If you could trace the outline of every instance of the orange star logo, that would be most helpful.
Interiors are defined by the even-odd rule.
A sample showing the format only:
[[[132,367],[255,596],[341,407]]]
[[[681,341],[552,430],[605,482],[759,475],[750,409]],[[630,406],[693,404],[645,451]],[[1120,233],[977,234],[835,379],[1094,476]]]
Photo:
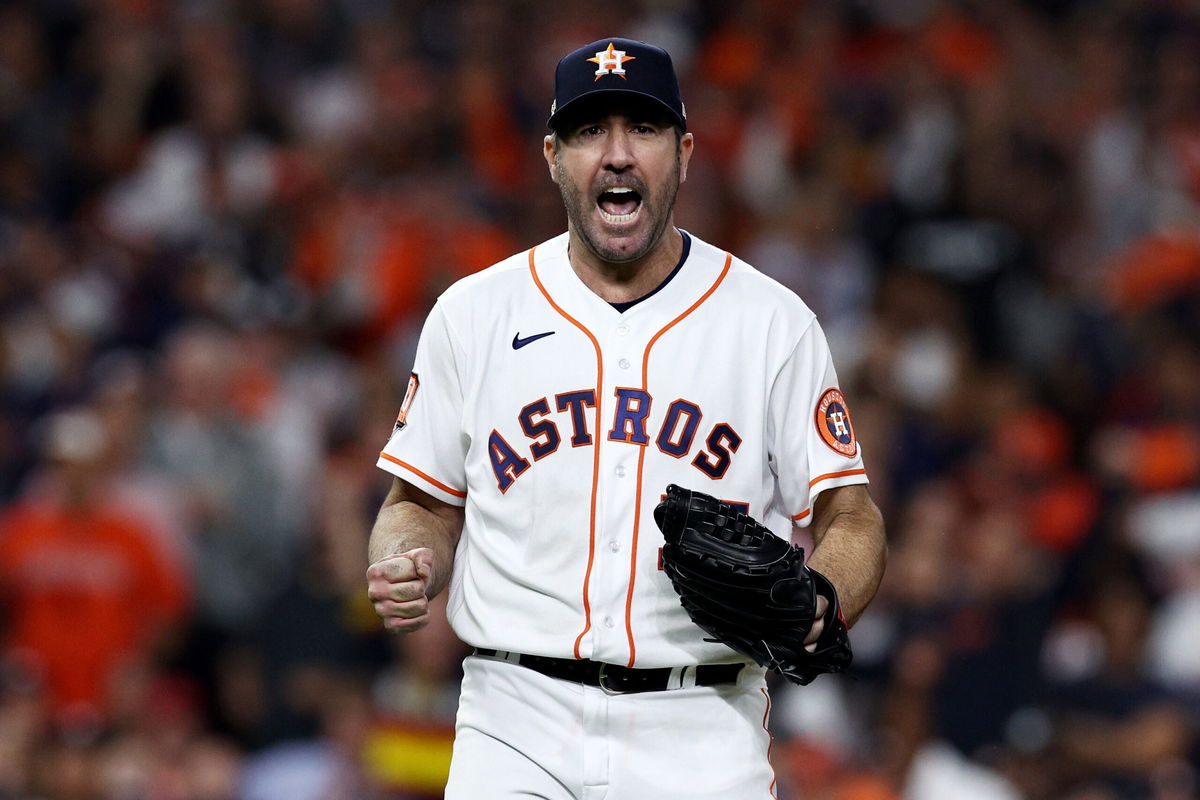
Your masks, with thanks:
[[[595,56],[586,60],[598,64],[594,81],[607,74],[614,74],[620,76],[623,80],[627,80],[623,63],[630,60],[635,60],[636,57],[626,55],[626,51],[616,50],[614,44],[610,42],[606,50],[597,52]]]

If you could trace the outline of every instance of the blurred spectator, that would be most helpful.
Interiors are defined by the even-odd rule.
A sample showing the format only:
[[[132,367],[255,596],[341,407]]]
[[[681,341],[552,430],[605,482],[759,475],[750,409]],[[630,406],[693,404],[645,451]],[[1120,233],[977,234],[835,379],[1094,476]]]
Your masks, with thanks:
[[[302,561],[283,591],[264,606],[262,617],[252,637],[244,645],[259,675],[255,682],[263,688],[258,714],[245,720],[251,740],[260,744],[314,737],[324,718],[329,695],[338,692],[349,678],[364,682],[388,660],[388,653],[361,589],[362,557],[370,524],[369,512],[378,501],[373,489],[375,475],[365,469],[360,449],[347,446],[344,452],[331,452],[323,470],[317,515]],[[441,655],[447,648],[437,647],[434,655]]]
[[[1106,795],[1122,800],[1153,796],[1154,783],[1165,778],[1168,771],[1190,773],[1193,786],[1196,779],[1195,766],[1187,766],[1196,740],[1195,724],[1169,692],[1145,674],[1145,639],[1150,617],[1149,597],[1127,571],[1107,572],[1097,575],[1093,600],[1094,624],[1100,635],[1102,659],[1097,671],[1055,689],[1056,724],[1055,746],[1068,787],[1063,793],[1096,783]]]
[[[763,215],[767,227],[750,242],[747,259],[761,270],[790,288],[805,300],[822,321],[834,355],[847,371],[853,371],[862,357],[869,324],[869,310],[875,289],[874,269],[864,244],[843,234],[846,230],[847,202],[835,182],[815,179],[797,187],[796,196]]]
[[[132,352],[118,351],[109,354],[95,365],[94,411],[103,423],[109,439],[106,462],[109,474],[107,488],[108,502],[134,516],[152,522],[151,529],[156,535],[160,548],[178,563],[180,569],[190,575],[194,569],[192,531],[186,523],[184,486],[144,464],[142,449],[150,422],[152,377],[142,358]]]
[[[0,519],[0,589],[5,597],[6,652],[10,666],[28,670],[32,679],[44,683],[51,709],[61,723],[100,724],[113,709],[113,692],[119,684],[162,662],[169,637],[187,609],[190,582],[176,563],[162,553],[146,522],[122,515],[107,503],[106,464],[109,440],[99,418],[86,410],[64,411],[48,420],[43,451],[46,485]]]
[[[183,72],[184,107],[190,112],[180,125],[160,131],[149,144],[137,171],[115,183],[104,204],[106,226],[116,235],[143,247],[158,242],[217,248],[237,247],[245,227],[266,204],[275,188],[274,163],[269,145],[251,126],[253,80],[237,48],[237,30],[216,19],[199,17],[187,21],[179,32]]]
[[[1129,509],[1130,540],[1155,572],[1165,597],[1153,615],[1147,641],[1147,666],[1151,676],[1176,693],[1193,708],[1200,707],[1200,640],[1193,633],[1200,628],[1200,497],[1193,491],[1146,498]]]
[[[280,582],[294,567],[300,535],[289,514],[280,514],[279,477],[261,432],[243,406],[237,404],[242,353],[232,335],[212,325],[196,325],[178,332],[164,347],[160,404],[150,421],[146,451],[147,465],[186,491],[186,516],[195,550],[198,622],[226,635],[248,631],[262,612],[264,602],[282,589]]]
[[[351,682],[340,681],[328,686],[317,700],[320,712],[321,728],[319,736],[282,743],[263,751],[248,761],[243,771],[237,796],[246,800],[351,800],[369,800],[380,795],[371,787],[365,775],[362,761],[370,717],[369,705],[365,693]]]

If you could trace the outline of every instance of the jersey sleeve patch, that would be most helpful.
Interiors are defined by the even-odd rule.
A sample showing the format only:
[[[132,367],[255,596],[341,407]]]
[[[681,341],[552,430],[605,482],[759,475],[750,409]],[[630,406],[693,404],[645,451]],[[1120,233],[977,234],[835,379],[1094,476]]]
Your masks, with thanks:
[[[815,424],[822,441],[835,452],[847,457],[854,457],[859,450],[847,402],[841,390],[834,387],[828,389],[822,394],[815,411]]]
[[[403,429],[407,424],[407,416],[417,393],[420,383],[418,373],[412,372],[409,379],[406,392],[391,435],[393,435]]]

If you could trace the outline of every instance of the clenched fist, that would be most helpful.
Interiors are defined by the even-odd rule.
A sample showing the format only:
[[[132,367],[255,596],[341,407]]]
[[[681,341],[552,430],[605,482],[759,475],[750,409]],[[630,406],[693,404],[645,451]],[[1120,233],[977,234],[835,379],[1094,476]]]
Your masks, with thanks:
[[[386,557],[372,564],[367,570],[368,596],[376,613],[380,616],[386,629],[393,632],[406,633],[418,630],[428,624],[430,618],[428,593],[433,567],[433,550],[426,548],[417,548],[404,553]]]

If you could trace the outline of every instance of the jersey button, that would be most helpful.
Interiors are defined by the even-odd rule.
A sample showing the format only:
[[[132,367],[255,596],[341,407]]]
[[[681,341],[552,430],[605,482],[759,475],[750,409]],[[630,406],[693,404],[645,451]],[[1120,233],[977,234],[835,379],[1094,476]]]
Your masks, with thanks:
[[[613,628],[615,624],[614,619],[610,616],[606,616],[603,621],[606,628]]]
[[[618,477],[623,477],[626,475],[627,471],[626,467],[623,465],[619,465],[615,468],[615,472]]]
[[[621,336],[625,336],[629,333],[630,329],[628,325],[622,324],[616,328],[617,334]]]
[[[621,548],[619,541],[613,540],[609,542],[609,548],[612,553],[618,553]]]
[[[618,366],[622,369],[627,369],[630,367],[630,363],[628,359],[623,358],[618,361]]]

